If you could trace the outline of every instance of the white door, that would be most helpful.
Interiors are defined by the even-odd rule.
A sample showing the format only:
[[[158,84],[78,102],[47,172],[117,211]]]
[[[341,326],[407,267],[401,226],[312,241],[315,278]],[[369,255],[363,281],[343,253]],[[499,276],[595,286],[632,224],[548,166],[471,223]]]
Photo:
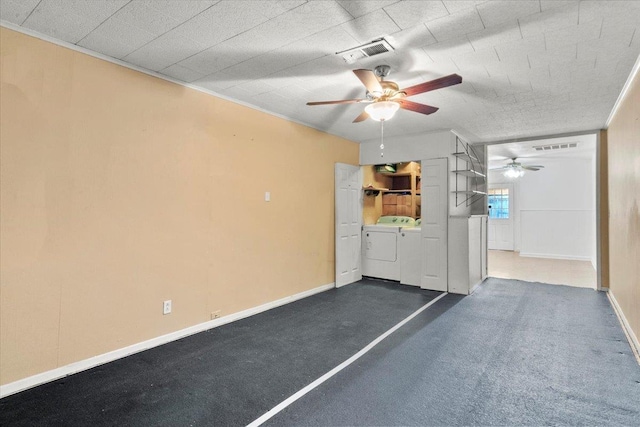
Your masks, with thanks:
[[[362,176],[360,167],[346,164],[336,163],[335,168],[335,228],[336,232],[335,241],[336,288],[362,279],[361,262],[361,239],[362,217]]]
[[[421,201],[421,216],[422,220],[421,231],[422,248],[421,277],[421,288],[442,291],[447,291],[448,280],[447,273],[447,247],[448,199],[448,159],[438,159],[422,160]]]
[[[488,225],[488,249],[507,250],[514,251],[513,204],[513,183],[494,183],[489,185],[488,198],[487,196],[489,216]]]
[[[421,232],[417,230],[406,230],[402,229],[398,243],[398,250],[400,261],[400,283],[415,286],[421,286]]]

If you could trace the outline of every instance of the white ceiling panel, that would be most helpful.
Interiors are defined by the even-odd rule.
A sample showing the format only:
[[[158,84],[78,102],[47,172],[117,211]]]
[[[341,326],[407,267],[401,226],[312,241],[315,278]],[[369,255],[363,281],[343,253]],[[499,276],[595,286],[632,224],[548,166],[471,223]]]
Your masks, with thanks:
[[[130,0],[113,0],[109,1],[93,0],[42,0],[25,21],[22,26],[71,43],[75,43],[84,37],[106,19],[126,4]]]
[[[38,4],[40,0],[0,0],[0,19],[16,24],[21,25]]]
[[[338,3],[345,9],[355,18],[365,15],[382,8],[398,2],[400,0],[388,0],[384,1],[374,0],[338,0]]]
[[[477,142],[602,128],[640,52],[640,1],[394,1],[294,0],[290,1],[180,0],[0,0],[0,16],[7,26],[16,25],[98,52],[287,117],[355,141],[379,137],[380,126],[376,122],[350,123],[365,107],[361,104],[308,107],[305,102],[365,97],[365,88],[351,71],[357,68],[373,69],[378,64],[389,64],[393,70],[387,78],[404,88],[456,72],[463,77],[463,84],[412,96],[411,100],[441,108],[429,117],[403,109],[384,128],[391,141],[394,136],[451,128]],[[348,64],[336,53],[385,35],[396,50]]]
[[[343,79],[351,78],[353,69],[363,67],[346,64],[341,58],[334,55],[328,55],[297,65],[286,70],[289,74],[297,76],[299,80],[304,81],[308,79],[323,78],[334,79],[338,85],[342,82],[346,83],[348,81]],[[346,86],[345,91],[351,88]]]
[[[538,36],[548,31],[559,30],[566,27],[578,25],[579,3],[575,2],[571,2],[563,6],[546,9],[541,13],[534,14],[518,19],[523,37]]]
[[[469,41],[475,50],[489,49],[497,45],[517,41],[523,38],[518,25],[517,22],[507,23],[502,25],[473,32],[467,35]]]
[[[256,40],[260,41],[260,52],[270,51],[286,45],[295,41],[309,36],[353,19],[338,3],[325,1],[311,1],[271,20],[245,33],[248,42],[254,45]]]
[[[453,0],[444,0],[443,3],[450,14],[455,14],[463,11],[469,9],[475,9],[476,5],[485,2],[483,1],[475,1]]]
[[[341,51],[360,44],[340,26],[336,26],[284,46],[251,58],[229,67],[226,71],[232,74],[247,78],[259,79],[272,74],[313,60],[328,55],[334,55],[336,50]]]
[[[42,8],[50,9],[54,8],[75,13],[75,14],[93,22],[100,23],[112,15],[131,1],[129,0],[42,0],[39,4],[36,10]]]
[[[279,49],[282,52],[291,52],[297,54],[311,53],[317,57],[331,54],[351,48],[357,44],[357,40],[350,35],[340,26],[336,26],[321,31],[288,44]]]
[[[433,20],[425,24],[435,39],[439,42],[457,38],[469,33],[481,30],[485,28],[476,9],[474,8],[466,8],[457,13]]]
[[[424,24],[418,24],[414,26],[395,33],[389,36],[388,40],[394,48],[398,49],[408,55],[425,46],[429,46],[438,42]]]
[[[640,46],[631,46],[625,41],[617,39],[599,39],[587,42],[581,42],[577,44],[577,58],[580,59],[595,57],[600,61],[614,61],[622,57],[636,56],[637,57],[640,52]]]
[[[462,73],[466,70],[478,69],[485,70],[486,66],[499,63],[499,60],[494,48],[475,51],[472,53],[453,56],[451,59],[459,68]]]
[[[193,40],[207,47],[213,46],[236,35],[256,26],[283,12],[276,2],[272,2],[241,1],[220,1],[188,21],[173,31],[176,35]]]
[[[625,17],[628,19],[634,19],[640,6],[640,2],[636,1],[618,1],[610,0],[594,1],[589,0],[580,2],[580,7],[579,22],[581,23],[592,20],[598,20],[604,18],[613,17],[619,19]]]
[[[163,69],[197,53],[203,50],[206,47],[193,40],[179,36],[172,32],[168,32],[145,45],[139,49],[123,58],[127,62],[156,71]]]
[[[123,57],[143,46],[158,36],[117,18],[111,17],[81,40],[77,44],[100,53],[117,58]]]
[[[453,56],[458,56],[475,53],[475,49],[471,44],[466,36],[461,38],[433,44],[424,47],[423,49],[429,56],[432,59],[436,62],[440,62],[448,60]]]
[[[184,67],[195,71],[201,74],[206,75],[217,72],[252,58],[256,53],[248,49],[236,49],[232,46],[228,45],[224,46],[219,46],[207,49],[197,53],[177,63]],[[228,44],[225,41],[222,45]]]
[[[605,39],[618,39],[622,42],[625,42],[631,44],[632,40],[638,32],[639,27],[637,21],[629,21],[626,17],[622,19],[606,18],[603,19],[600,35],[600,38]]]
[[[219,72],[208,75],[204,77],[193,82],[193,84],[215,92],[220,92],[224,90],[238,85],[244,82],[244,80],[231,75],[227,74],[220,70]]]
[[[563,28],[547,31],[544,34],[547,48],[549,49],[559,45],[564,45],[575,44],[579,42],[597,40],[600,36],[602,29],[602,21],[593,20],[579,25],[569,25]]]
[[[171,17],[179,22],[183,22],[193,17],[218,2],[220,0],[191,0],[187,1],[181,0],[133,0],[134,3],[139,3],[148,8],[152,8],[165,15]]]
[[[173,78],[189,83],[202,78],[206,75],[182,66],[178,64],[175,64],[170,66],[159,71],[160,73]]]
[[[261,108],[264,106],[268,106],[268,103],[265,102],[263,105],[259,104],[256,100],[253,93],[240,85],[226,89],[218,92],[230,98],[235,99],[241,98],[246,99],[251,99],[251,104]]]
[[[384,10],[378,10],[342,24],[342,28],[361,44],[363,44],[371,40],[400,31],[400,29]]]
[[[173,17],[170,14],[164,13],[157,8],[151,6],[154,4],[150,2],[131,1],[110,17],[105,23],[107,23],[111,20],[118,20],[136,27],[149,33],[158,36],[184,22],[184,20],[180,20]]]
[[[498,1],[490,1],[477,5],[477,9],[481,17],[484,24],[487,28],[505,24],[511,24],[521,18],[540,12],[540,2],[537,0],[531,1],[527,0],[517,1]]]
[[[399,2],[386,7],[384,9],[397,25],[402,29],[406,29],[420,23],[428,22],[448,15],[449,13],[441,1],[427,1],[410,0]]]
[[[509,58],[520,58],[530,53],[543,53],[546,49],[546,42],[543,34],[531,36],[503,43],[496,43],[494,46],[497,53],[501,61],[509,61]]]
[[[540,0],[541,9],[543,12],[551,9],[568,6],[574,5],[578,4],[580,0]]]

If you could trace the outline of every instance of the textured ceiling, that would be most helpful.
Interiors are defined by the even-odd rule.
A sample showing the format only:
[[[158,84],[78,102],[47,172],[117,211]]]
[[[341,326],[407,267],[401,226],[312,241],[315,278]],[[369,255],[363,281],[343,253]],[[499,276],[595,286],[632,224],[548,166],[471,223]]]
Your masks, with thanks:
[[[339,1],[85,0],[0,0],[0,17],[6,27],[18,26],[142,67],[358,142],[378,136],[379,124],[370,120],[356,124],[350,123],[364,109],[362,104],[307,107],[306,101],[364,97],[364,88],[350,70],[390,64],[393,72],[388,78],[405,87],[452,73],[463,76],[463,84],[410,98],[441,108],[430,117],[402,110],[384,127],[387,137],[452,128],[473,142],[546,135],[603,128],[640,52],[640,1]],[[374,57],[349,65],[334,53],[368,42],[383,35],[389,39],[396,51]]]

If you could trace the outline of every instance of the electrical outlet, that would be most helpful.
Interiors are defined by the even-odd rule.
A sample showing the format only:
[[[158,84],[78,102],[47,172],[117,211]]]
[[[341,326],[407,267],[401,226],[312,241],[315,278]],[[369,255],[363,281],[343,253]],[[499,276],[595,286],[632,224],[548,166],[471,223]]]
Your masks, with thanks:
[[[171,313],[172,309],[172,302],[171,300],[167,300],[163,302],[163,314],[166,315]]]
[[[220,310],[216,310],[216,311],[211,312],[211,320],[212,320],[216,319],[220,317]]]

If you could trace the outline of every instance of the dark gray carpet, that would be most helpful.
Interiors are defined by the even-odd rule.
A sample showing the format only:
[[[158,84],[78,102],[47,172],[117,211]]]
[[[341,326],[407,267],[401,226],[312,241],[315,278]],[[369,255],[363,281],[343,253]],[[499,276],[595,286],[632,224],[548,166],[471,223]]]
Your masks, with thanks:
[[[0,400],[0,426],[62,425],[67,426],[163,426],[216,425],[225,426],[246,425],[283,400],[350,357],[381,334],[440,294],[439,293],[378,281],[366,280],[359,283],[321,293],[279,308],[110,363]]]
[[[442,312],[435,320],[429,308],[353,364],[266,423],[273,426],[330,425],[376,426],[417,425],[592,425],[640,425],[640,369],[605,294],[591,290],[489,278],[472,296],[463,299],[446,297],[432,307]]]

